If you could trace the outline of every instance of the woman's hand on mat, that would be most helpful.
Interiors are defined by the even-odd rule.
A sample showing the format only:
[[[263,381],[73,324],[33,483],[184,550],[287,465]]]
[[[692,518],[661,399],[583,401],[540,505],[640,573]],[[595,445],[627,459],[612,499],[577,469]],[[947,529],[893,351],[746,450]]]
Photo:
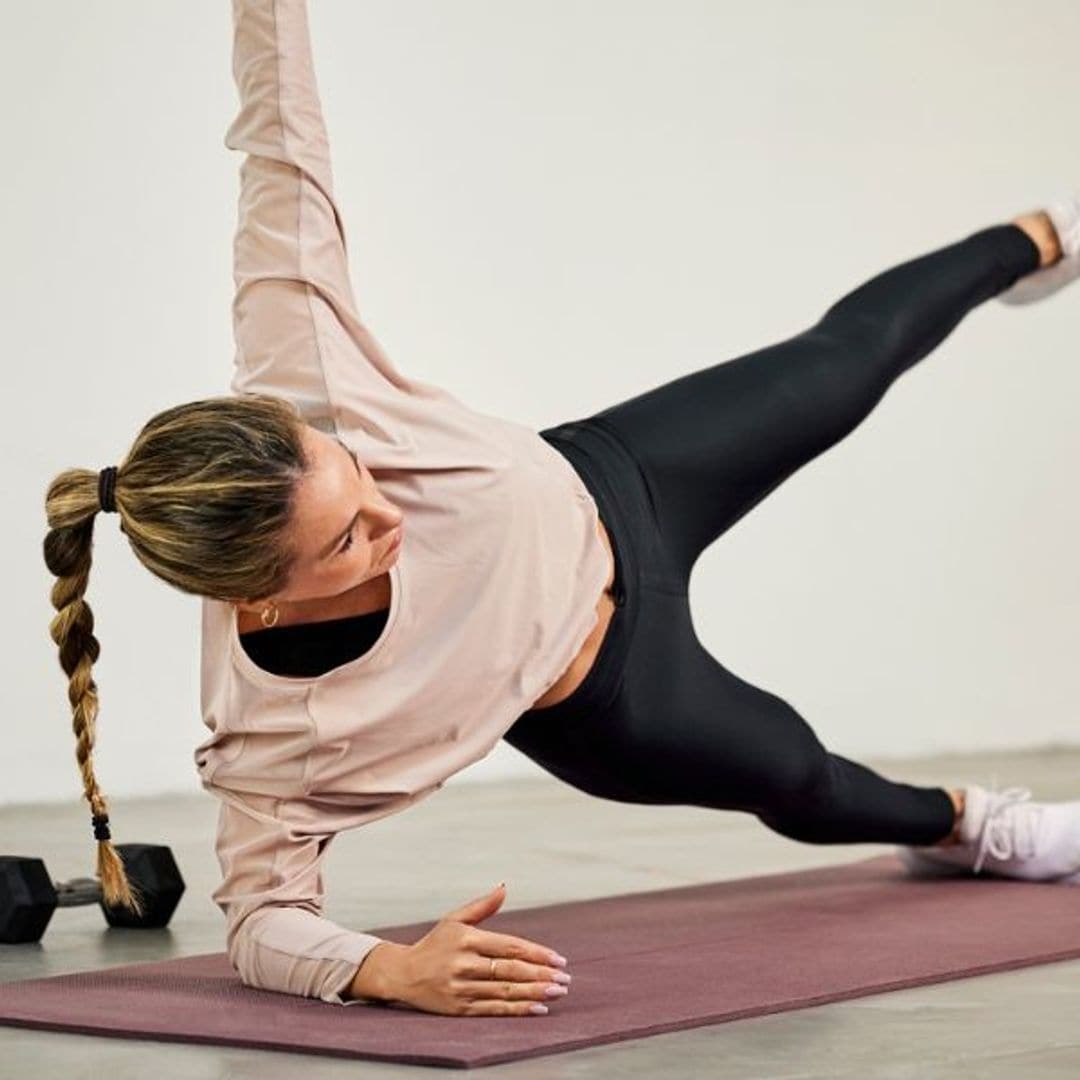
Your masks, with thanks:
[[[456,1015],[528,1015],[548,1011],[542,1004],[566,993],[568,979],[554,950],[520,937],[480,929],[475,925],[496,912],[506,897],[503,885],[444,915],[426,935],[403,950],[395,964],[393,997],[424,1011]],[[547,992],[552,985],[559,989],[553,994]],[[492,977],[492,958],[495,962],[495,978]]]

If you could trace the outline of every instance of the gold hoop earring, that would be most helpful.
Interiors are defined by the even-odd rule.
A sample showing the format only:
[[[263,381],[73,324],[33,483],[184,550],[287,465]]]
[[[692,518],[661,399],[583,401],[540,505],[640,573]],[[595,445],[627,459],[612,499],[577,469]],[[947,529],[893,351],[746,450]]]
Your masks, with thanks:
[[[272,600],[269,605],[262,610],[260,617],[265,628],[270,628],[277,624],[280,612],[276,605]],[[272,618],[268,619],[268,614],[272,611]]]

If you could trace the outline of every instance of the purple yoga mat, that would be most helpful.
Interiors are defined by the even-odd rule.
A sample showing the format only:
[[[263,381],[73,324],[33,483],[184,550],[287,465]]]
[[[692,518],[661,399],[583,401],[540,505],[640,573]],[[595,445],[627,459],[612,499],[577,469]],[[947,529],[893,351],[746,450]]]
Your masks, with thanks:
[[[894,853],[843,865],[498,912],[481,926],[551,944],[568,957],[573,980],[569,996],[553,1001],[548,1015],[520,1017],[457,1017],[421,1012],[398,1004],[344,1006],[245,987],[221,952],[0,985],[0,1024],[110,1036],[206,1043],[408,1063],[462,1067],[481,1066],[987,973],[1080,957],[1080,887],[986,877],[913,878]],[[372,933],[404,943],[414,942],[434,924],[428,922],[373,928]]]

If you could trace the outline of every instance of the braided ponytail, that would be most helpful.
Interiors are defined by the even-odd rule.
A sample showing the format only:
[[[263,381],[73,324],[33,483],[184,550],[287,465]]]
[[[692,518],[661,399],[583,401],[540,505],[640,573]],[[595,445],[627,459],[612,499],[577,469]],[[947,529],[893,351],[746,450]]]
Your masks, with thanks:
[[[284,587],[298,558],[290,536],[297,480],[311,467],[304,446],[302,413],[294,402],[271,395],[247,394],[200,399],[163,410],[146,422],[119,466],[100,470],[68,469],[58,474],[48,487],[45,501],[49,530],[44,540],[44,561],[57,579],[50,593],[57,614],[49,625],[69,687],[78,763],[98,845],[97,869],[107,907],[123,906],[141,916],[143,907],[110,840],[107,803],[98,786],[91,762],[99,700],[91,669],[99,654],[92,611],[85,599],[95,521],[98,509],[119,512],[121,530],[139,561],[153,574],[186,594],[219,598],[272,596]]]
[[[50,635],[59,648],[59,663],[69,678],[68,698],[73,711],[73,728],[77,741],[76,755],[86,797],[93,813],[91,819],[97,844],[97,870],[106,906],[126,908],[140,917],[144,911],[143,899],[128,878],[121,858],[111,842],[107,804],[95,778],[91,755],[95,740],[98,705],[97,687],[92,677],[92,666],[99,656],[100,645],[93,633],[94,617],[85,595],[90,567],[93,530],[98,505],[98,475],[86,469],[69,469],[58,475],[50,485],[46,497],[46,513],[50,530],[44,540],[44,557],[49,570],[58,578],[49,594],[58,614],[50,622]]]

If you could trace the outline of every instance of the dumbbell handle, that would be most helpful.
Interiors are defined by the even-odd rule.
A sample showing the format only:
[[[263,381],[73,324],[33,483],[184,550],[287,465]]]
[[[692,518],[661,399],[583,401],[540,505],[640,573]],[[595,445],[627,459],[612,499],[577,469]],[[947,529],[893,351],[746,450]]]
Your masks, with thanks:
[[[54,882],[53,886],[57,894],[57,907],[76,906],[97,903],[103,895],[100,879],[93,877],[81,877],[66,881]]]

